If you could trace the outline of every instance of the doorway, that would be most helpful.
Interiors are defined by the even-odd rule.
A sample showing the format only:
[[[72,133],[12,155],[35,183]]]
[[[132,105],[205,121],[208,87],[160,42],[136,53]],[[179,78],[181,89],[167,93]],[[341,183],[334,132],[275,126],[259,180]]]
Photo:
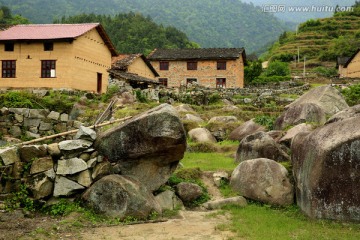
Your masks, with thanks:
[[[101,93],[102,91],[102,73],[97,73],[97,93]]]

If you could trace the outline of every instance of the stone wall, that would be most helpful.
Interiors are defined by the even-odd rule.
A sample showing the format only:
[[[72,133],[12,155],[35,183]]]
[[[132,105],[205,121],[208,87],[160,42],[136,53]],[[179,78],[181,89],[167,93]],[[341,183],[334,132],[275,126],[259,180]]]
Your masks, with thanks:
[[[15,138],[24,137],[29,139],[34,138],[39,138],[42,136],[44,136],[80,128],[81,122],[77,121],[69,120],[69,115],[65,113],[61,113],[44,109],[13,108],[7,108],[3,107],[5,108],[0,109],[0,133],[3,135],[9,135]]]
[[[47,199],[53,196],[57,197],[62,196],[70,196],[90,186],[92,182],[105,174],[109,174],[111,167],[109,162],[103,160],[92,147],[93,142],[96,138],[96,134],[93,130],[81,126],[73,140],[67,140],[57,143],[37,145],[13,146],[0,149],[0,194],[6,194],[16,192],[20,185],[25,184],[31,192],[31,196],[35,199]]]

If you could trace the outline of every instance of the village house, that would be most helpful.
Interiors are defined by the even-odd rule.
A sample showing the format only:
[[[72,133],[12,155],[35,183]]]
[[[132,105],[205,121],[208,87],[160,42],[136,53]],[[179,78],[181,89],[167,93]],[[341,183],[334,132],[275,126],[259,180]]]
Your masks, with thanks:
[[[244,88],[244,66],[246,59],[245,50],[242,48],[203,48],[201,49],[155,49],[148,57],[148,58],[155,69],[160,74],[159,83],[167,87],[178,87],[196,82],[199,85],[211,88]]]
[[[156,78],[160,76],[153,67],[147,58],[142,54],[121,54],[112,58],[112,66],[109,70],[111,81],[117,81],[117,85],[128,85],[133,88],[137,88],[144,89],[151,87],[153,88],[159,84]]]
[[[108,82],[108,74],[107,70],[111,67],[111,58],[117,54],[115,49],[104,29],[99,23],[87,23],[83,24],[39,24],[17,25],[0,32],[0,58],[2,65],[2,71],[0,81],[0,88],[31,88],[74,89],[101,93],[106,92]]]
[[[360,78],[360,49],[358,49],[345,63],[343,66],[342,72],[340,73],[339,71],[340,76],[340,78],[342,74],[342,77],[355,78]]]
[[[348,69],[344,68],[344,65],[346,64],[350,57],[338,57],[337,60],[336,68],[338,69],[338,76],[341,78],[346,77],[346,74],[347,70]]]

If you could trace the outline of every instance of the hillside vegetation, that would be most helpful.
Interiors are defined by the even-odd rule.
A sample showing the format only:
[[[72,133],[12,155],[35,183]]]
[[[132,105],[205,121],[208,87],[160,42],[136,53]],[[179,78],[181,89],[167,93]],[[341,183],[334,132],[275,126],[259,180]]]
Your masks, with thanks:
[[[270,42],[276,40],[280,33],[289,28],[274,16],[263,12],[260,7],[256,7],[251,4],[247,4],[237,0],[199,0],[195,1],[163,0],[79,0],[75,1],[71,0],[58,0],[54,1],[42,0],[0,0],[0,5],[3,4],[10,7],[14,13],[20,14],[35,23],[49,23],[64,16],[71,16],[84,13],[105,14],[115,15],[119,13],[139,12],[146,16],[150,16],[156,23],[166,26],[173,26],[186,33],[190,40],[199,43],[201,47],[245,47],[248,53],[258,49]]]
[[[337,57],[346,56],[351,56],[357,49],[360,45],[360,7],[358,2],[353,12],[349,12],[335,13],[333,17],[315,20],[311,19],[299,25],[298,32],[285,32],[280,36],[278,41],[270,48],[269,52],[265,55],[265,59],[287,61],[292,61],[297,54],[299,49],[301,61],[304,57],[315,65],[325,61],[335,62]]]
[[[142,53],[147,54],[156,48],[195,48],[199,46],[195,43],[190,41],[186,35],[186,34],[173,27],[166,27],[157,24],[149,17],[145,17],[138,13],[126,13],[122,14],[118,14],[114,16],[110,16],[90,14],[82,14],[66,18],[64,17],[60,20],[54,21],[58,23],[75,23],[98,22],[102,24],[119,53]]]

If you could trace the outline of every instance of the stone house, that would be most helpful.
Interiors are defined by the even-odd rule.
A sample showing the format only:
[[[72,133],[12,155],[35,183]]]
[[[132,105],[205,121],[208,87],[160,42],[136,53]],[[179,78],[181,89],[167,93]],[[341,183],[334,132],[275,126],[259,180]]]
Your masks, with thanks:
[[[178,87],[196,82],[198,84],[205,87],[214,88],[244,88],[244,65],[246,61],[246,56],[244,48],[203,48],[201,49],[155,49],[148,57],[151,63],[161,76],[158,79],[160,84],[169,87]]]
[[[339,71],[340,77],[355,78],[360,78],[360,49],[359,49],[349,58],[348,59],[343,66],[342,72],[340,73]]]
[[[337,60],[336,68],[338,69],[338,76],[341,78],[346,77],[346,74],[347,70],[348,69],[344,68],[344,65],[346,64],[350,57],[338,57]]]
[[[115,84],[115,80],[119,85],[128,85],[134,88],[147,89],[145,88],[153,87],[153,88],[159,84],[156,78],[160,76],[153,67],[147,58],[142,54],[121,54],[112,58],[112,67],[108,71],[110,74],[111,81]]]
[[[98,23],[86,23],[84,24],[39,24],[17,25],[0,32],[0,56],[2,71],[0,78],[0,88],[41,88],[64,89],[74,89],[101,93],[106,91],[108,83],[108,74],[107,69],[111,68],[111,57],[117,55],[116,51],[111,41],[102,26]]]

